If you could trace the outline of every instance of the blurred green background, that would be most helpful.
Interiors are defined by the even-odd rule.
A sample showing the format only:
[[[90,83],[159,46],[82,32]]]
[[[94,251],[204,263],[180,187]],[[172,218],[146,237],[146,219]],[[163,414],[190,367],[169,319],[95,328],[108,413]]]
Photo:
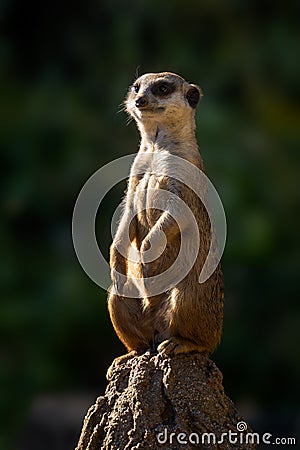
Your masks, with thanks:
[[[201,86],[205,94],[197,110],[197,136],[208,174],[219,192],[227,215],[228,237],[223,260],[226,300],[223,340],[213,358],[224,373],[224,388],[256,430],[280,436],[295,436],[299,428],[299,299],[300,246],[299,241],[300,167],[299,158],[300,117],[299,102],[299,2],[190,0],[123,2],[116,0],[76,2],[54,0],[49,2],[11,0],[0,2],[1,32],[0,50],[1,108],[1,191],[2,209],[1,232],[1,391],[0,450],[71,449],[75,446],[86,409],[105,388],[105,373],[113,358],[125,352],[110,324],[106,304],[106,294],[85,275],[76,258],[72,245],[71,222],[74,203],[83,184],[102,165],[120,156],[135,152],[138,147],[138,135],[134,125],[126,126],[126,116],[118,110],[139,66],[139,73],[170,70]],[[109,230],[111,213],[121,199],[124,184],[112,191],[97,220],[99,242],[106,255],[110,242]]]

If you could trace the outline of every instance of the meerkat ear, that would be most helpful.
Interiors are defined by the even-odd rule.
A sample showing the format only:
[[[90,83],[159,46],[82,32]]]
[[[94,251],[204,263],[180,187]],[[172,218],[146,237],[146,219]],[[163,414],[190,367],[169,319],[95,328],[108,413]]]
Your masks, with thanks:
[[[187,92],[186,97],[190,106],[195,109],[198,103],[203,95],[202,91],[199,86],[192,84],[191,84],[189,89]]]

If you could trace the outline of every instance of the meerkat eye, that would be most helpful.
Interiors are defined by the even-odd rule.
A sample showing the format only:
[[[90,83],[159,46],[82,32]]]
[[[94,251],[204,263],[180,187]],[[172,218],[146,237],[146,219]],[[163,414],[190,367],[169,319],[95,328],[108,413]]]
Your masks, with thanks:
[[[170,90],[168,85],[166,84],[160,84],[157,89],[158,89],[159,94],[163,95],[167,95],[169,93],[169,89]]]
[[[139,84],[135,84],[133,87],[134,92],[137,93],[139,92],[140,86]]]
[[[155,84],[154,84],[151,90],[154,95],[161,96],[166,96],[170,94],[175,91],[175,86],[171,83],[164,82],[160,82]]]

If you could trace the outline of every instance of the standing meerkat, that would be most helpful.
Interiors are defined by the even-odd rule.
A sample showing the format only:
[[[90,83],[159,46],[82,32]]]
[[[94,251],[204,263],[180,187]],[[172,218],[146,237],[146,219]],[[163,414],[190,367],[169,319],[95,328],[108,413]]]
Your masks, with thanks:
[[[110,260],[112,283],[108,298],[108,304],[111,321],[119,338],[129,351],[143,352],[148,349],[171,355],[193,351],[212,353],[221,339],[223,311],[223,285],[220,264],[204,283],[199,283],[199,277],[210,248],[211,237],[211,227],[208,214],[199,196],[176,175],[181,169],[177,162],[181,159],[203,171],[203,165],[195,135],[195,110],[202,94],[199,87],[189,83],[176,74],[165,72],[146,74],[138,78],[130,88],[125,104],[127,112],[136,121],[141,137],[140,148],[131,168],[127,191],[123,205],[123,212],[110,250]],[[178,258],[183,239],[186,243],[182,268],[193,258],[192,266],[184,277],[173,277],[170,284],[156,292],[155,282],[151,284],[151,278],[170,269]],[[199,232],[199,244],[194,257],[195,237],[190,231],[190,220],[183,205],[190,209]],[[155,208],[155,202],[161,195],[164,199]],[[193,174],[185,172],[187,184]],[[174,196],[180,200],[174,202]]]

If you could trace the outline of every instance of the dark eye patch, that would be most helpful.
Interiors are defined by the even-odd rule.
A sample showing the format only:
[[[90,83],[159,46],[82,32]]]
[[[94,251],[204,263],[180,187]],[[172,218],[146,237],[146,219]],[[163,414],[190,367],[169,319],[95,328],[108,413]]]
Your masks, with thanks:
[[[163,81],[159,81],[155,83],[154,83],[152,87],[151,86],[151,91],[153,94],[153,95],[161,97],[170,95],[171,94],[176,90],[175,84],[170,82]]]
[[[136,93],[138,93],[140,88],[140,84],[138,83],[137,83],[133,85],[133,91]]]

